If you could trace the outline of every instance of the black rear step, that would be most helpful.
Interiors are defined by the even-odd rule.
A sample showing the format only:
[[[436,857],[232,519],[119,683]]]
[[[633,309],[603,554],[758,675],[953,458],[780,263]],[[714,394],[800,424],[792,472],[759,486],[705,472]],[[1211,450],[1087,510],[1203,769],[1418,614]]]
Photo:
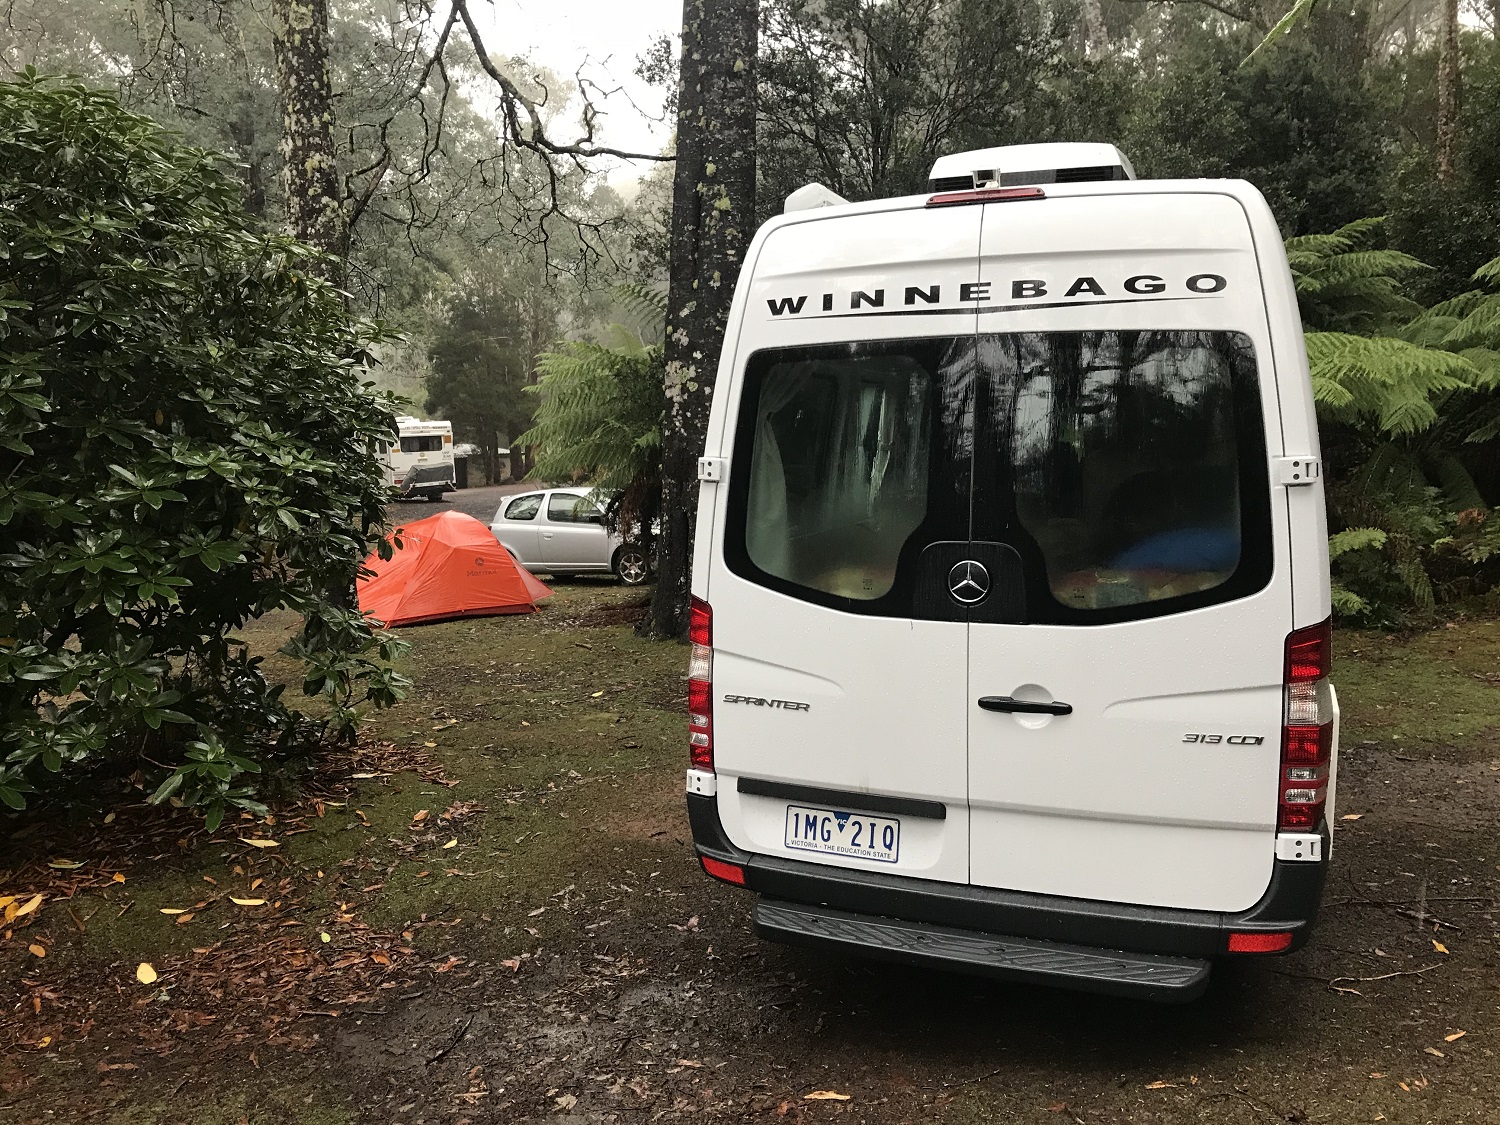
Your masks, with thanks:
[[[862,916],[824,907],[758,899],[754,912],[755,929],[761,937],[793,944],[836,947],[846,952],[915,965],[952,969],[996,978],[1059,985],[1098,993],[1171,1002],[1188,1002],[1206,989],[1211,971],[1209,961],[1182,957],[1094,949],[1051,942],[1001,936],[917,922]]]

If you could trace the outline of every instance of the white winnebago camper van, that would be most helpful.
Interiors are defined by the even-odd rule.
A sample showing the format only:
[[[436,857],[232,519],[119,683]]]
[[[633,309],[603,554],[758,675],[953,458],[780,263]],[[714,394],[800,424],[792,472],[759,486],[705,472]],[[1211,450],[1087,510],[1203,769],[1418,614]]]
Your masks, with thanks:
[[[766,938],[1120,994],[1189,1000],[1204,989],[1214,959],[1296,950],[1309,937],[1328,863],[1339,710],[1329,679],[1330,606],[1324,499],[1314,405],[1292,280],[1273,215],[1254,186],[1235,180],[1140,181],[1114,146],[1058,144],[991,149],[939,159],[926,195],[853,204],[811,185],[759,231],[748,250],[725,336],[703,460],[693,579],[689,812],[698,853],[708,874],[758,893],[756,928]]]
[[[456,490],[452,424],[448,421],[421,420],[411,416],[400,416],[398,420],[398,432],[396,442],[382,442],[387,484],[397,489],[402,498],[422,497],[437,501],[446,493]]]

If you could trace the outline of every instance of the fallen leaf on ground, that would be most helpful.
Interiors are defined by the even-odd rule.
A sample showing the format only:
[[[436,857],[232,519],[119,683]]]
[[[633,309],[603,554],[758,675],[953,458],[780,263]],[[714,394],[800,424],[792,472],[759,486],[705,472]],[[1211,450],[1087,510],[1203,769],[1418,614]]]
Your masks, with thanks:
[[[261,838],[239,838],[242,843],[259,848],[271,848],[279,846],[279,842],[274,840]]]
[[[391,966],[391,959],[387,953],[378,950],[370,955],[370,959],[374,962],[383,966]]]
[[[412,819],[412,823],[415,824],[421,823],[427,819],[429,815],[429,810],[425,809],[422,809],[413,815]]]
[[[603,691],[599,691],[591,694],[591,698],[598,698],[603,696],[604,692]]]
[[[1424,1052],[1438,1058],[1445,1058],[1446,1056],[1443,1052],[1431,1046],[1424,1048]]]
[[[83,863],[66,859],[56,859],[58,860],[49,861],[48,866],[55,869],[64,870],[71,870],[81,868]]]
[[[1457,1031],[1444,1037],[1445,1041],[1451,1043],[1466,1035],[1466,1031],[1462,1030]]]
[[[1339,818],[1343,821],[1356,821],[1362,818],[1364,814],[1344,814]]]
[[[1449,954],[1449,949],[1442,943],[1433,938],[1432,943],[1435,951],[1444,954]]]
[[[1145,1088],[1151,1090],[1169,1088],[1176,1088],[1176,1084],[1160,1080],[1158,1080],[1146,1085]]]
[[[1370,1079],[1379,1079],[1388,1076],[1388,1072],[1372,1072],[1369,1076]]]
[[[813,1100],[846,1101],[851,1100],[851,1095],[830,1090],[818,1090],[805,1095],[803,1100]]]
[[[458,841],[455,837],[443,845],[443,849],[451,849],[457,846]]]
[[[529,912],[527,917],[536,917],[544,913],[546,907],[539,907]]]
[[[230,896],[230,900],[237,905],[244,907],[251,907],[264,905],[267,901],[263,898],[243,898]]]
[[[119,883],[124,883],[126,879],[125,875],[121,873],[115,873],[112,877],[112,882]]]
[[[518,958],[501,960],[500,964],[504,967],[510,969],[514,972],[518,972],[522,961]]]
[[[695,1068],[702,1068],[704,1064],[698,1061],[686,1059],[676,1059],[674,1064],[682,1067]]]
[[[150,963],[143,962],[138,965],[136,972],[136,978],[140,983],[148,985],[155,983],[158,979],[158,974]]]
[[[47,953],[46,948],[38,944],[33,943],[28,946],[28,950],[35,956],[39,958],[44,958]]]
[[[186,912],[180,914],[175,920],[175,924],[180,925],[189,923],[194,919],[195,914],[191,912]]]
[[[10,913],[11,907],[6,907],[7,921],[17,917],[24,917],[36,911],[42,903],[44,898],[43,894],[36,894],[22,906],[18,907],[13,915]]]
[[[577,1097],[570,1094],[564,1094],[559,1096],[555,1099],[555,1103],[559,1108],[564,1110],[571,1109],[577,1104]]]
[[[327,943],[331,941],[331,935],[325,931],[326,932],[320,932],[320,939],[323,943]]]
[[[187,912],[186,908],[160,908],[159,912],[165,915],[180,915]]]
[[[36,1044],[37,1049],[44,1049],[50,1045],[52,1041],[52,1037],[50,1036],[43,1036]]]

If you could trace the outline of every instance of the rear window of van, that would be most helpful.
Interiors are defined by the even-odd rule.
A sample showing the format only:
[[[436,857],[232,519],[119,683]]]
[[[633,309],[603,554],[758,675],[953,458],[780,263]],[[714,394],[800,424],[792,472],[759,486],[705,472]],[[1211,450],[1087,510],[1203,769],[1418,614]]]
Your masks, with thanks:
[[[969,541],[1000,545],[1016,562],[1025,597],[1007,599],[1022,620],[1088,624],[1169,613],[1246,595],[1269,581],[1272,559],[1266,451],[1253,347],[1236,332],[1161,331],[1001,334],[762,351],[747,366],[733,465],[726,560],[741,576],[802,599],[861,613],[923,617],[943,603],[944,560]]]

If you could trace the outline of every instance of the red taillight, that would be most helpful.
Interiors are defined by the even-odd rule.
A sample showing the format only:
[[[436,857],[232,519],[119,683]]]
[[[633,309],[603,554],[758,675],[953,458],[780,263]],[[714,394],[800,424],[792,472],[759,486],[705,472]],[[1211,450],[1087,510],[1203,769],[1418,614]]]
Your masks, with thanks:
[[[1012,188],[988,188],[935,194],[926,201],[926,207],[948,206],[968,204],[1043,199],[1046,195],[1040,187],[1014,187]]]
[[[1285,683],[1290,684],[1317,680],[1329,676],[1331,669],[1331,621],[1324,622],[1294,632],[1287,637],[1286,648]]]
[[[692,768],[712,771],[714,767],[712,729],[712,611],[707,603],[694,597],[690,606],[689,637],[691,649],[688,683],[690,758]]]
[[[1285,646],[1284,707],[1281,760],[1278,781],[1278,827],[1285,831],[1315,831],[1323,817],[1333,745],[1333,697],[1328,677],[1331,669],[1331,622],[1326,621],[1289,634]]]
[[[745,873],[742,867],[705,856],[701,856],[700,860],[704,871],[711,876],[729,883],[741,886],[745,886]]]
[[[1230,932],[1228,939],[1228,953],[1267,953],[1280,952],[1289,948],[1293,939],[1292,932]]]

